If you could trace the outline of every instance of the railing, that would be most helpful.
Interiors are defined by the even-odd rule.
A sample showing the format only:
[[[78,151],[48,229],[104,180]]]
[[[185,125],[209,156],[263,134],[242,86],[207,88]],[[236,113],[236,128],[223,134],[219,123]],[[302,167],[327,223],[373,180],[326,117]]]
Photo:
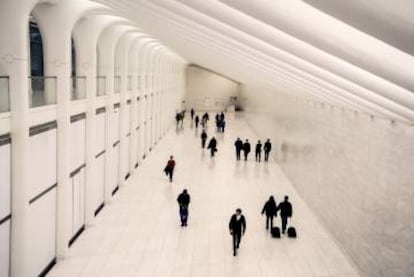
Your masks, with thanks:
[[[86,77],[82,77],[72,76],[71,79],[71,101],[84,99],[86,98]]]
[[[29,100],[30,108],[38,107],[47,105],[56,104],[56,89],[57,81],[56,77],[32,76],[29,79]]]
[[[106,94],[106,76],[97,76],[96,83],[96,94],[98,97],[101,96],[105,96]]]
[[[128,82],[127,87],[128,85],[128,91],[132,91],[133,90],[132,77],[133,76],[128,76]]]
[[[0,76],[0,113],[9,112],[10,110],[9,88],[9,77],[7,76]]]
[[[121,89],[121,77],[119,76],[114,76],[114,93],[120,93]]]

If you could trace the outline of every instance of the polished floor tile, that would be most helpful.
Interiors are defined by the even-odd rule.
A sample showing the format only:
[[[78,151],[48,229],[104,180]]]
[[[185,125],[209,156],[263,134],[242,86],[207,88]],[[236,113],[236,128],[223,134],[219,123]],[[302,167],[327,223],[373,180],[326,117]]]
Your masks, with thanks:
[[[212,158],[200,147],[199,132],[186,120],[183,129],[173,129],[167,134],[113,199],[70,249],[69,256],[54,267],[48,276],[96,276],[149,277],[153,276],[172,277],[225,277],[230,276],[239,277],[312,277],[316,276],[349,277],[359,276],[352,263],[297,194],[276,163],[256,163],[252,154],[249,161],[236,162],[233,144],[237,136],[243,139],[249,138],[253,147],[257,139],[243,119],[228,115],[226,132],[218,135],[212,125],[208,129],[209,137],[216,136],[218,143],[217,157]],[[273,194],[278,202],[285,194],[289,195],[294,208],[294,214],[291,222],[298,230],[298,239],[284,237],[274,240],[264,228],[265,220],[260,214],[263,204]],[[228,220],[237,207],[241,207],[247,219],[247,230],[237,257],[232,257],[231,237],[228,230]],[[180,227],[176,197],[185,187],[191,195],[189,224],[187,228]],[[173,184],[169,183],[162,171],[170,154],[174,155],[177,165]],[[280,227],[280,216],[274,221]]]

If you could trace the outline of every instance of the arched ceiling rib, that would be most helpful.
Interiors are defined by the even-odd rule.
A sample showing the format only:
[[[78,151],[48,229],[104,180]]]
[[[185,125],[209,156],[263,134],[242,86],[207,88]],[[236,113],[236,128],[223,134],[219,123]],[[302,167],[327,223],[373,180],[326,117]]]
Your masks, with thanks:
[[[299,35],[295,36],[283,32],[268,22],[269,17],[259,18],[245,14],[232,6],[245,4],[244,8],[249,7],[247,0],[234,1],[228,0],[218,1],[166,1],[98,0],[108,5],[119,14],[135,22],[146,31],[154,35],[189,61],[230,77],[242,83],[278,88],[282,85],[287,92],[293,92],[305,97],[316,96],[323,101],[364,111],[370,113],[406,121],[414,121],[414,94],[405,88],[407,84],[392,82],[381,77],[379,73],[357,67],[340,55],[340,51],[332,53],[316,47]],[[403,78],[412,73],[406,69],[408,64],[414,63],[414,58],[388,46],[393,54],[409,56],[409,60],[398,64],[399,68],[406,68]],[[296,5],[302,5],[306,8],[314,9],[300,0],[291,0]],[[383,68],[386,63],[382,60],[376,60],[379,68]],[[348,32],[359,32],[340,22],[344,26],[349,28]],[[379,40],[373,50],[380,46],[385,46]],[[253,2],[263,9],[262,1]],[[353,48],[365,50],[362,44]],[[368,61],[371,67],[377,66],[373,61]],[[373,41],[378,41],[374,38],[367,38]],[[334,42],[335,47],[342,47]],[[277,2],[290,3],[285,1],[275,1]],[[361,57],[361,62],[366,62]],[[281,45],[281,39],[285,40]]]

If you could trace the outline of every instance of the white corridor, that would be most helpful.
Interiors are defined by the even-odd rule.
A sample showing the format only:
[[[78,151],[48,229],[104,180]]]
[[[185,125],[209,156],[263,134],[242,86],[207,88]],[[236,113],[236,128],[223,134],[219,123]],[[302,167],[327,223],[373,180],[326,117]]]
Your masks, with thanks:
[[[215,134],[218,141],[218,152],[216,158],[210,158],[209,153],[200,148],[200,131],[191,126],[187,114],[183,130],[172,129],[141,164],[133,177],[119,190],[113,201],[103,209],[92,226],[87,226],[86,230],[71,247],[68,258],[58,263],[47,276],[65,277],[81,276],[90,277],[94,276],[177,277],[197,276],[226,277],[234,276],[255,277],[327,276],[344,277],[359,276],[352,263],[343,253],[341,249],[321,225],[284,176],[275,162],[256,163],[251,153],[249,162],[236,162],[233,144],[237,136],[250,139],[253,148],[257,139],[243,119],[229,114],[225,134],[217,134],[211,123],[208,130],[209,138]],[[290,197],[294,211],[292,223],[298,230],[298,239],[273,239],[265,229],[265,218],[259,215],[264,203],[272,193],[278,203],[286,193]],[[247,221],[247,231],[242,240],[238,257],[233,257],[228,225],[229,218],[238,206],[242,209]],[[184,228],[180,226],[176,197],[186,187],[191,195],[189,226]],[[174,181],[170,183],[162,171],[170,154],[174,155],[177,164]],[[274,222],[280,227],[280,216]]]

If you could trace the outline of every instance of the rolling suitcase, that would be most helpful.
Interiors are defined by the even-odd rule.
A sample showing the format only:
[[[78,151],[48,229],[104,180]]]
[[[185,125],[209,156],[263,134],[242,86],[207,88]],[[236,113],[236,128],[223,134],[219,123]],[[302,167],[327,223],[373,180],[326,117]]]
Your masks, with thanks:
[[[278,227],[272,227],[271,230],[271,234],[273,238],[279,238],[281,237],[280,232],[280,228]]]
[[[294,227],[289,227],[287,231],[289,239],[290,238],[295,238],[297,237],[296,230]]]

